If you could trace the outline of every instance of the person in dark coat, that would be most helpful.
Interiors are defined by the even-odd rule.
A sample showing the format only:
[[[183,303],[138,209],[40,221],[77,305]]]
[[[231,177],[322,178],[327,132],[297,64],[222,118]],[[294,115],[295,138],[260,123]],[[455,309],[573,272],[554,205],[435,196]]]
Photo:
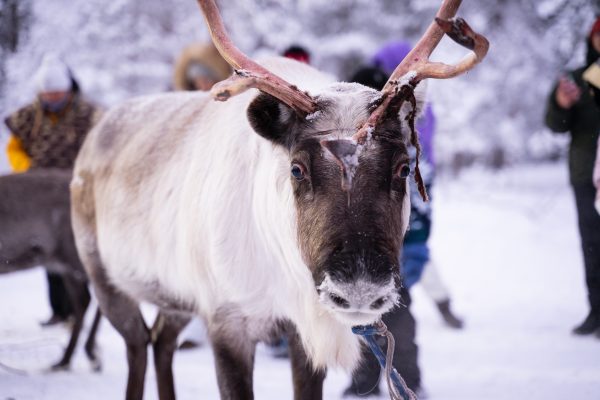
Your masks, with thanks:
[[[600,215],[595,211],[594,204],[596,193],[592,178],[600,127],[600,90],[584,77],[599,66],[595,64],[600,62],[600,18],[597,18],[587,38],[587,53],[586,64],[580,68],[568,72],[565,76],[561,77],[550,93],[547,103],[545,123],[553,132],[569,132],[571,137],[569,149],[569,178],[575,197],[585,270],[585,275],[590,309],[585,320],[573,329],[573,333],[580,335],[597,334],[600,338]]]
[[[34,101],[8,116],[5,122],[11,133],[6,151],[13,172],[23,172],[30,169],[42,169],[49,168],[72,169],[75,159],[87,133],[100,116],[100,110],[81,96],[78,84],[67,65],[57,55],[47,54],[34,77],[38,94]],[[50,325],[64,321],[73,314],[73,307],[70,302],[61,276],[54,273],[47,273],[50,303],[53,315],[42,325]]]

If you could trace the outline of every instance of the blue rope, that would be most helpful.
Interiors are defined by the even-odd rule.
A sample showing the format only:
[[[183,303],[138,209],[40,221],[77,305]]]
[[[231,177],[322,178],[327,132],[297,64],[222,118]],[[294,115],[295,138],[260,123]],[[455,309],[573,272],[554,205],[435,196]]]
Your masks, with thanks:
[[[391,357],[386,361],[386,356],[377,343],[375,337],[378,335],[385,336],[387,332],[387,327],[381,320],[373,324],[364,326],[356,326],[352,327],[352,332],[363,337],[378,361],[382,369],[387,372],[386,363],[387,362],[392,363]],[[412,400],[417,398],[411,390],[407,387],[400,375],[395,368],[391,367],[390,376],[385,378],[390,378],[402,400]],[[388,340],[388,345],[394,346],[394,344]],[[390,390],[390,394],[393,398],[393,392],[391,387]]]

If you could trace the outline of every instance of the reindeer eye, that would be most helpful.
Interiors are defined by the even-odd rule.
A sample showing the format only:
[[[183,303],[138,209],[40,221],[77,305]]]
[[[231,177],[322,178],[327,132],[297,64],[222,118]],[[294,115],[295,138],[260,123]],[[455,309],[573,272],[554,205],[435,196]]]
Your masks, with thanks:
[[[397,175],[402,178],[407,178],[409,175],[411,171],[410,166],[407,164],[402,164],[398,169]]]
[[[301,181],[305,179],[305,172],[304,168],[300,164],[294,163],[291,168],[291,173],[294,178],[298,181]]]

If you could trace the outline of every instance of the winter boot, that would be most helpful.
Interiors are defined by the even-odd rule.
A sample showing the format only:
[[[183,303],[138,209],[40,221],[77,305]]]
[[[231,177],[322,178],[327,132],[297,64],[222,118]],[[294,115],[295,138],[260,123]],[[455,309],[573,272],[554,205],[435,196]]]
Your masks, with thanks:
[[[56,314],[54,314],[47,320],[39,323],[43,327],[47,327],[56,325],[61,324],[67,322],[67,318],[64,317]]]
[[[448,298],[447,300],[436,302],[437,307],[441,314],[447,326],[456,329],[463,329],[463,321],[459,318],[454,315],[450,308],[450,301]]]
[[[600,317],[594,313],[590,312],[584,321],[573,329],[573,333],[577,335],[589,335],[600,329]]]

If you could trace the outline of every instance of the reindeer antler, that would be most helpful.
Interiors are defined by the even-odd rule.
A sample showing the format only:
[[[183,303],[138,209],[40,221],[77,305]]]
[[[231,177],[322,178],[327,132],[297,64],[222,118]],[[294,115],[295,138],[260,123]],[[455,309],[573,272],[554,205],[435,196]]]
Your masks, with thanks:
[[[460,5],[462,0],[444,0],[436,16],[435,21],[431,23],[424,35],[393,72],[382,90],[383,100],[380,104],[371,114],[367,122],[353,137],[360,142],[363,142],[369,127],[373,128],[381,117],[395,96],[401,92],[400,88],[408,84],[414,87],[422,80],[427,78],[444,79],[455,77],[471,69],[484,58],[488,51],[489,43],[485,37],[473,31],[467,23],[461,18],[453,19]],[[459,44],[473,50],[455,65],[430,62],[429,57],[442,38],[444,34],[448,34],[448,36]]]
[[[393,85],[394,81],[405,75],[409,70],[414,70],[416,75],[413,79],[418,82],[426,78],[446,79],[457,76],[471,69],[484,58],[488,51],[489,43],[485,37],[473,31],[463,18],[450,18],[448,19],[436,17],[435,22],[430,25],[429,31],[435,28],[436,33],[440,31],[446,34],[457,43],[471,50],[459,63],[452,65],[430,62],[429,57],[441,39],[436,36],[429,37],[425,36],[421,39],[417,45],[405,58],[392,74],[386,85]],[[453,0],[459,3],[462,0]]]
[[[202,10],[213,41],[219,52],[223,57],[234,69],[234,75],[226,80],[215,84],[211,90],[212,95],[216,100],[224,101],[251,88],[256,88],[275,97],[293,109],[299,114],[306,115],[316,111],[316,103],[308,93],[300,91],[296,86],[289,83],[252,60],[239,50],[231,41],[228,36],[214,0],[198,0],[199,5]]]
[[[485,37],[473,31],[467,23],[461,18],[453,19],[462,0],[444,0],[436,16],[435,21],[431,23],[424,35],[393,72],[382,90],[382,100],[376,109],[372,112],[367,121],[352,137],[357,143],[362,144],[379,123],[388,108],[393,104],[399,108],[405,100],[414,102],[413,90],[420,81],[427,78],[444,79],[455,77],[470,70],[486,56],[490,44]],[[471,50],[460,62],[454,65],[430,62],[429,57],[441,40],[445,33],[457,43]],[[414,113],[409,116],[409,123],[411,130],[411,143],[417,148],[417,155],[415,175],[420,193],[424,200],[428,199],[419,171],[418,159],[420,155],[420,147],[414,128]]]

